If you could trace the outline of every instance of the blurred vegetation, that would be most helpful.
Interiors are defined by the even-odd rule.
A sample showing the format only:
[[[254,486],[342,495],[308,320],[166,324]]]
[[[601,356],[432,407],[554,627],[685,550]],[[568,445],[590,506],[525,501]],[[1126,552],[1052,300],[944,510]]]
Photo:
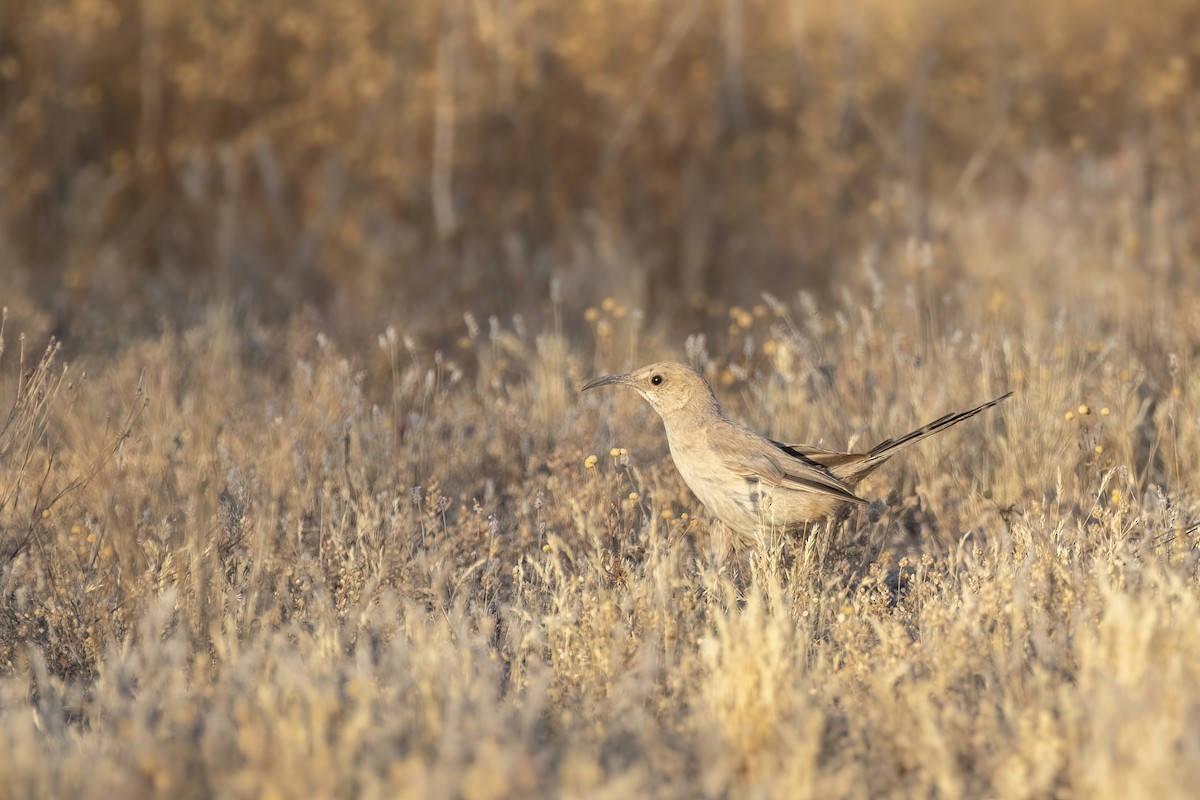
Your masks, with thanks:
[[[650,0],[344,0],[2,0],[0,7],[0,742],[0,797],[990,797],[1183,797],[1200,782],[1200,499],[1200,226],[1200,6],[1193,0],[1114,2]],[[586,377],[664,358],[688,359],[706,373],[733,417],[776,438],[853,449],[1012,389],[1004,407],[907,452],[861,488],[871,507],[804,537],[763,536],[737,586],[708,552],[708,516],[674,471],[657,417],[629,393],[577,394]]]
[[[434,351],[400,324],[363,349],[298,316],[279,326],[235,321],[232,308],[214,306],[205,321],[62,366],[62,354],[0,333],[0,542],[0,747],[0,796],[22,798],[380,797],[426,799],[525,797],[1187,797],[1200,774],[1200,508],[1199,303],[1196,291],[1167,292],[1131,268],[1095,275],[1111,249],[1081,234],[1085,203],[1062,215],[1051,202],[955,221],[966,263],[1054,264],[1070,292],[1043,293],[1027,271],[1012,291],[921,273],[928,291],[910,291],[902,277],[880,277],[873,290],[728,309],[687,341],[686,352],[710,376],[732,415],[773,436],[839,448],[868,446],[954,408],[1013,389],[1005,406],[905,452],[860,488],[871,504],[836,527],[794,537],[765,536],[748,556],[749,584],[739,589],[709,556],[709,518],[674,470],[657,416],[631,393],[577,393],[582,380],[618,364],[680,355],[674,343],[641,330],[636,312],[611,299],[580,315],[592,340],[516,319],[471,323],[454,348]]]
[[[1092,0],[803,3],[738,0],[677,2],[501,0],[186,3],[175,0],[5,0],[0,11],[0,260],[50,315],[59,333],[96,333],[96,310],[117,328],[165,314],[194,316],[198,298],[246,301],[267,315],[348,303],[361,312],[401,307],[439,327],[486,292],[490,312],[541,308],[556,277],[568,298],[612,294],[667,315],[699,294],[751,302],[761,289],[822,288],[831,274],[910,240],[938,241],[945,211],[982,192],[1020,197],[1066,169],[1118,164],[1136,246],[1154,246],[1153,207],[1176,234],[1161,267],[1175,279],[1195,266],[1200,168],[1200,8],[1191,0],[1128,4]]]

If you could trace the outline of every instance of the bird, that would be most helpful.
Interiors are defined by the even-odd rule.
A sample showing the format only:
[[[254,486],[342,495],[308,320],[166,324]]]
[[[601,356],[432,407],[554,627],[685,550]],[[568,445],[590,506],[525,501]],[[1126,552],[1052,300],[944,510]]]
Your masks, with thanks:
[[[966,411],[948,414],[905,435],[883,441],[867,452],[843,452],[802,444],[788,444],[768,438],[733,421],[723,409],[707,380],[696,370],[682,363],[664,362],[647,365],[628,374],[602,375],[586,382],[580,392],[611,385],[633,388],[663,420],[673,463],[687,486],[717,521],[733,532],[731,545],[738,550],[751,546],[766,531],[798,532],[812,522],[827,518],[848,504],[868,503],[853,492],[855,486],[901,449],[944,430],[1010,398],[1011,392]]]

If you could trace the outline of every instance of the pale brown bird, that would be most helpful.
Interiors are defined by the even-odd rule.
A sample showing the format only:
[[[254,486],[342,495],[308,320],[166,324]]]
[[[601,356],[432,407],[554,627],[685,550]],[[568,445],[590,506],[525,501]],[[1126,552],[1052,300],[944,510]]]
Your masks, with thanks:
[[[1010,397],[1011,392],[968,411],[948,414],[902,437],[886,440],[866,453],[844,453],[801,444],[791,445],[771,440],[731,420],[722,409],[710,385],[697,371],[683,364],[666,362],[643,367],[629,374],[600,376],[586,383],[580,391],[606,385],[622,385],[634,388],[663,419],[674,464],[688,486],[714,517],[735,533],[742,547],[752,544],[762,530],[794,530],[809,522],[825,518],[848,503],[866,503],[851,489],[901,448],[946,429]]]

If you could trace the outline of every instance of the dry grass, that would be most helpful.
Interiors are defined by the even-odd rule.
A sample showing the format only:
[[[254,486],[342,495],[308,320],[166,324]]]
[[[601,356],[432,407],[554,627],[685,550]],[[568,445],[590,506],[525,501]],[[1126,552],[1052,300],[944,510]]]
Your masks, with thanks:
[[[1196,257],[1196,15],[1189,2],[1020,4],[1002,12],[983,2],[813,4],[529,2],[207,4],[10,0],[0,12],[0,215],[0,555],[0,797],[88,797],[1185,797],[1200,783],[1200,405],[1200,261]],[[861,488],[875,503],[833,530],[761,547],[742,596],[708,558],[706,515],[675,475],[657,419],[631,395],[578,396],[587,376],[668,356],[702,365],[735,416],[775,437],[862,447],[1011,388],[1009,404],[901,455]]]
[[[497,0],[185,3],[168,0],[6,0],[0,13],[0,252],[37,267],[35,279],[63,335],[118,337],[135,323],[151,327],[169,298],[186,314],[197,288],[234,305],[253,292],[265,313],[280,314],[297,304],[375,306],[382,296],[409,310],[464,305],[484,315],[538,304],[556,276],[568,298],[618,293],[621,300],[666,316],[699,293],[743,304],[757,302],[756,286],[811,287],[912,235],[936,242],[946,235],[946,218],[980,193],[1038,191],[1062,179],[1059,159],[1076,170],[1117,163],[1131,203],[1118,235],[1141,256],[1165,234],[1172,238],[1166,265],[1180,271],[1200,246],[1193,220],[1200,215],[1200,104],[1196,89],[1200,19],[1193,0],[1157,0],[1148,8],[1112,1],[866,0],[837,4],[766,0],[578,0]],[[446,327],[445,317],[418,314],[412,325],[432,335]],[[107,321],[86,311],[112,309]]]
[[[300,322],[278,329],[235,329],[226,317],[125,350],[95,371],[71,403],[54,396],[3,434],[4,527],[32,539],[4,568],[0,732],[6,751],[3,784],[12,796],[249,796],[810,795],[1067,796],[1183,795],[1199,775],[1200,649],[1196,498],[1198,381],[1186,349],[1200,334],[1195,294],[1166,299],[1127,272],[1123,310],[1085,298],[939,285],[934,293],[904,292],[886,284],[815,315],[799,304],[734,315],[750,328],[714,337],[705,360],[739,415],[772,430],[837,444],[885,435],[1008,387],[1018,393],[1007,409],[908,454],[867,488],[882,499],[821,549],[794,542],[755,555],[755,579],[742,600],[710,566],[703,543],[707,520],[671,469],[655,419],[631,400],[581,400],[572,389],[595,369],[554,333],[497,328],[443,357],[387,337],[374,350],[351,355]],[[140,379],[149,403],[110,463],[43,515],[32,488],[51,452],[50,487],[86,473],[119,433],[110,422],[137,405]],[[600,313],[613,331],[594,350],[625,352],[632,323]],[[5,397],[22,399],[10,349],[4,356]],[[32,463],[16,457],[22,435],[38,439]],[[671,352],[645,343],[635,361]]]

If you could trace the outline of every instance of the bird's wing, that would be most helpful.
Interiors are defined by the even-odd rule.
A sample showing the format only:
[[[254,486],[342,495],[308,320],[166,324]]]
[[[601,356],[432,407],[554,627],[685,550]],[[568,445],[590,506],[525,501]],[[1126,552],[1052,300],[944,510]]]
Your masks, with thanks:
[[[805,444],[788,444],[776,441],[770,440],[774,445],[789,456],[812,462],[831,470],[844,465],[867,458],[867,454],[859,453],[834,451]]]
[[[867,503],[863,499],[853,494],[846,485],[820,464],[810,460],[801,454],[793,455],[780,448],[772,440],[756,437],[748,437],[743,446],[731,448],[730,467],[747,479],[756,479],[773,486],[834,496],[850,502]]]

